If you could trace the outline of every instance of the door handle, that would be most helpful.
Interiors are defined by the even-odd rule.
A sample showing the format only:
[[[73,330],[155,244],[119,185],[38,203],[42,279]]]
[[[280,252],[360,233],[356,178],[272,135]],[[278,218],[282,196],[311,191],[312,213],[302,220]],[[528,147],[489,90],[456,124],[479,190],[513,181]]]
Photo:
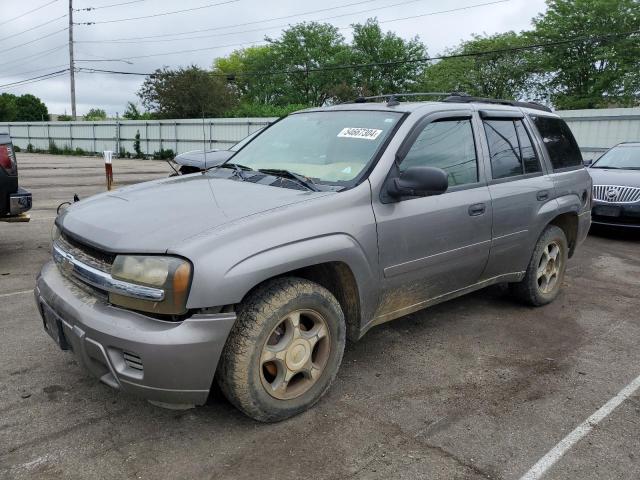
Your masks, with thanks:
[[[478,216],[484,214],[486,209],[486,205],[483,203],[477,203],[479,204],[474,204],[470,206],[469,205],[468,212],[471,217],[472,216]]]
[[[547,190],[540,190],[542,191],[538,191],[536,195],[537,200],[541,201],[546,200],[549,198],[549,191]]]

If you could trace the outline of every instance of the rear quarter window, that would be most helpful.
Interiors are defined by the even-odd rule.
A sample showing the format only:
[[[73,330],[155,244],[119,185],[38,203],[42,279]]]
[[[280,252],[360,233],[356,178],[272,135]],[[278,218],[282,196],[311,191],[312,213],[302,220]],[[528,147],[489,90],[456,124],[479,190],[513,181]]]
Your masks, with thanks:
[[[583,167],[583,161],[581,152],[575,139],[567,124],[562,119],[542,116],[531,116],[532,120],[538,131],[544,143],[551,161],[553,169],[557,170],[572,167]]]

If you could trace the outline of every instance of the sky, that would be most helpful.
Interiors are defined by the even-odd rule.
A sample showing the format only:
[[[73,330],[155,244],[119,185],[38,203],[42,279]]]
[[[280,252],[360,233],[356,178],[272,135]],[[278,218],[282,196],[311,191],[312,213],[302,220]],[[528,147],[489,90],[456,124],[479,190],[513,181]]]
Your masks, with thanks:
[[[73,0],[74,23],[74,49],[77,67],[147,73],[164,66],[176,67],[194,64],[209,69],[214,59],[246,46],[264,43],[265,36],[275,38],[289,25],[305,21],[322,21],[338,26],[348,42],[351,38],[351,25],[376,17],[383,29],[392,31],[406,39],[417,36],[426,44],[429,55],[441,53],[476,34],[488,34],[529,29],[532,18],[545,10],[545,0],[330,0],[311,2],[287,0],[113,0]],[[68,72],[56,77],[21,85],[1,86],[62,70],[69,67],[68,18],[69,0],[0,0],[0,93],[34,94],[46,103],[51,114],[71,113]],[[76,95],[78,115],[84,114],[91,108],[102,108],[111,116],[123,113],[128,101],[138,102],[137,91],[144,80],[143,76],[118,75],[78,72],[76,76]],[[166,14],[185,9],[193,9],[187,12]]]

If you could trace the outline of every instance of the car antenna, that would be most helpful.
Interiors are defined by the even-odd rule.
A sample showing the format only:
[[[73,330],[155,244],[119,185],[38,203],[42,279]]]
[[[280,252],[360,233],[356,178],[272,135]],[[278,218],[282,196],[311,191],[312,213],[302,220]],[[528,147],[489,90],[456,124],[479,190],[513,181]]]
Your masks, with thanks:
[[[203,148],[204,164],[203,175],[207,170],[207,159],[206,138],[205,120],[204,111],[204,107],[202,110],[202,118],[203,140]]]

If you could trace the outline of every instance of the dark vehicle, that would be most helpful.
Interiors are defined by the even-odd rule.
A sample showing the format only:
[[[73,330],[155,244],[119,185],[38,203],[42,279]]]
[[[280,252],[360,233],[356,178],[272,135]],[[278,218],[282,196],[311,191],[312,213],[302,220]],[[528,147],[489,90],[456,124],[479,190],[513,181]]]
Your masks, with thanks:
[[[594,224],[618,227],[640,228],[640,142],[625,142],[611,148],[592,164],[588,170],[593,180],[593,197],[592,220]]]
[[[507,283],[517,299],[537,307],[553,301],[561,289],[568,261],[586,236],[590,226],[592,183],[570,130],[562,119],[540,105],[454,96],[431,102],[399,102],[394,94],[379,102],[357,102],[296,112],[269,126],[225,164],[200,174],[163,179],[122,188],[79,201],[60,214],[51,258],[38,277],[34,295],[47,332],[105,384],[165,404],[205,404],[215,378],[227,398],[247,415],[264,422],[281,420],[310,408],[326,392],[338,372],[347,338],[355,342],[375,326],[496,283]]]
[[[32,205],[32,198],[31,193],[20,187],[18,183],[18,174],[17,161],[11,139],[7,133],[0,133],[0,219],[10,217],[16,217],[30,210]]]
[[[251,141],[255,137],[264,129],[259,129],[238,142],[230,148],[225,150],[216,149],[208,150],[198,150],[186,152],[178,155],[171,161],[179,166],[176,172],[172,176],[177,174],[186,175],[186,174],[197,173],[212,167],[221,165],[228,160],[238,151]]]

